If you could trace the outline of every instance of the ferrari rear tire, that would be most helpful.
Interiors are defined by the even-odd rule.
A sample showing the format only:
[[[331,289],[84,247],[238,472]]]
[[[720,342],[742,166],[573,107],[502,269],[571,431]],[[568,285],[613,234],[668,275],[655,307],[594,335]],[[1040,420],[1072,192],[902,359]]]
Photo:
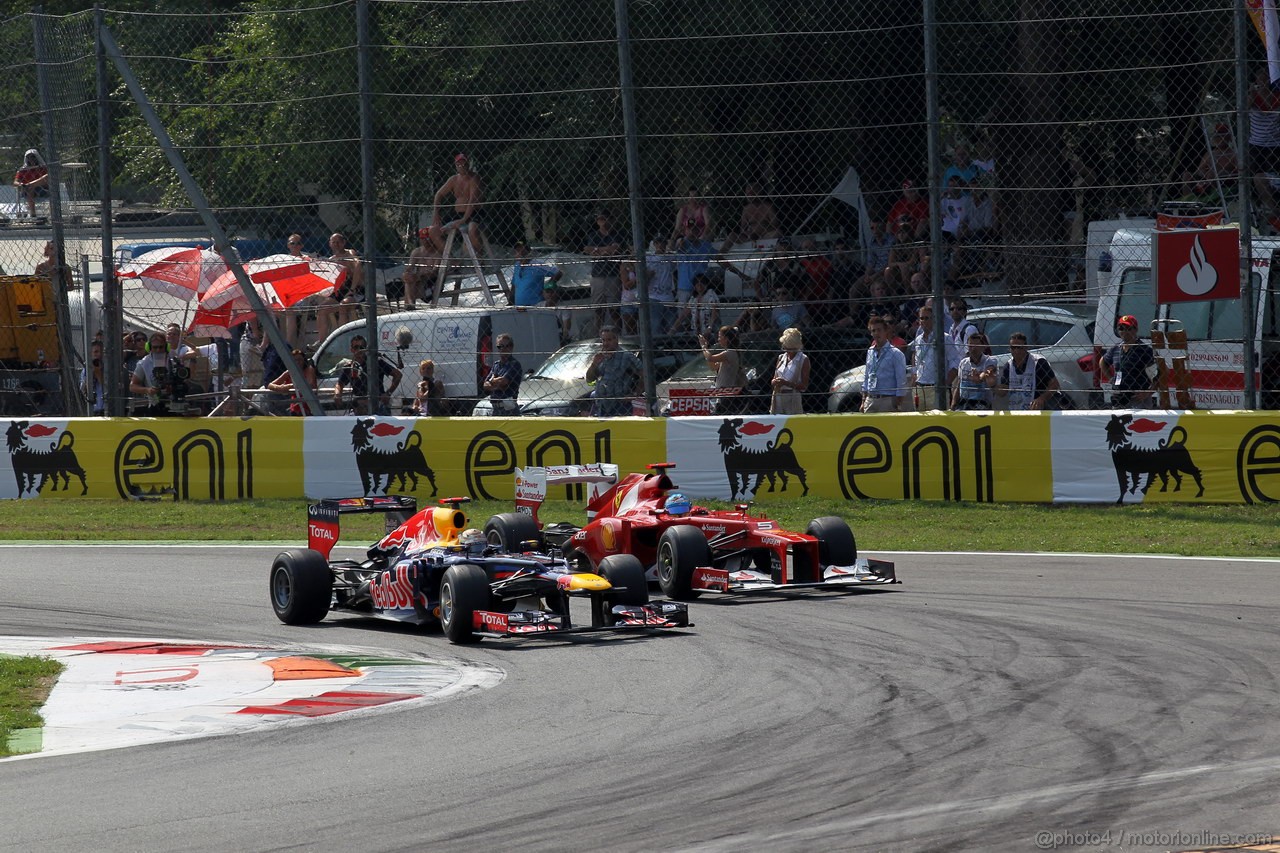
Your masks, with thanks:
[[[544,544],[537,522],[529,515],[514,512],[499,514],[491,517],[484,526],[484,531],[487,541],[507,553],[522,553],[526,547],[524,543],[531,541],[537,542],[536,549],[543,550]]]
[[[644,568],[638,558],[629,554],[614,554],[604,558],[601,562],[598,574],[604,577],[612,587],[623,590],[611,596],[612,603],[633,606],[643,605],[649,603],[649,593]]]
[[[478,642],[480,638],[474,632],[474,612],[490,609],[492,595],[488,575],[477,564],[456,564],[447,569],[441,581],[440,594],[440,619],[443,631],[452,643],[465,644]]]
[[[700,596],[701,592],[692,588],[692,580],[695,568],[712,565],[712,553],[704,534],[700,529],[692,526],[671,526],[659,537],[657,565],[658,583],[664,594],[675,600],[691,600]]]
[[[329,611],[332,598],[333,574],[326,558],[317,551],[309,549],[292,549],[280,553],[273,562],[270,573],[270,598],[277,617],[286,624],[294,625],[313,624],[322,621]]]
[[[834,565],[845,566],[853,565],[857,560],[857,550],[855,537],[846,521],[841,517],[830,516],[813,519],[806,529],[806,533],[818,540],[819,561],[823,567]]]

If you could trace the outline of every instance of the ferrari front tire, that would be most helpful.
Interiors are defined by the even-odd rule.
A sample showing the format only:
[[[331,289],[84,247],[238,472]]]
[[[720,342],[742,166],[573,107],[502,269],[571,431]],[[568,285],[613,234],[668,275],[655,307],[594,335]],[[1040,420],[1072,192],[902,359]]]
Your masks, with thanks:
[[[333,574],[325,557],[313,549],[292,549],[278,554],[272,565],[270,573],[270,596],[274,612],[283,623],[292,625],[313,624],[322,621],[329,611],[332,597]]]
[[[440,619],[443,631],[452,643],[461,644],[478,642],[480,638],[474,632],[474,612],[490,609],[491,593],[488,576],[482,568],[473,564],[458,564],[447,569],[441,581],[440,596]]]
[[[712,566],[712,553],[705,536],[701,530],[692,526],[672,526],[659,537],[657,566],[658,582],[664,594],[675,600],[689,600],[697,598],[702,592],[692,589],[693,574],[697,567]]]
[[[819,560],[823,568],[834,565],[839,566],[850,566],[857,562],[857,550],[855,537],[846,521],[839,517],[832,516],[812,519],[805,532],[818,540]]]

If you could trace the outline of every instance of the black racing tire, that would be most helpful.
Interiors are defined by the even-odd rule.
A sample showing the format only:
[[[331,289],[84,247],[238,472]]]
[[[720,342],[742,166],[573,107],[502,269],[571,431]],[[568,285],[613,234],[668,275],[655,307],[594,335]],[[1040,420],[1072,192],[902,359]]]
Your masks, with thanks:
[[[481,638],[474,633],[473,617],[475,612],[490,609],[492,595],[488,576],[482,568],[476,565],[463,563],[452,566],[446,571],[441,581],[440,594],[440,618],[442,629],[450,641],[456,644],[466,644],[478,642]]]
[[[512,512],[499,514],[491,517],[484,526],[484,533],[488,542],[497,546],[506,553],[522,553],[525,549],[524,542],[537,541],[536,550],[544,550],[544,545],[542,535],[537,523],[530,515]]]
[[[601,562],[598,573],[602,576],[615,588],[623,588],[623,591],[610,595],[612,603],[630,606],[644,605],[650,602],[645,570],[638,558],[630,554],[615,554],[605,557]]]
[[[272,606],[278,618],[285,624],[294,625],[314,624],[322,621],[329,611],[332,598],[333,573],[326,558],[317,551],[309,549],[292,549],[279,553],[271,566],[269,590]]]
[[[824,568],[831,565],[844,566],[853,565],[857,560],[857,548],[854,534],[845,520],[839,517],[830,516],[813,519],[806,529],[806,533],[818,539],[818,550],[820,563]]]
[[[712,553],[705,536],[699,528],[687,525],[677,525],[669,528],[659,537],[657,565],[658,583],[664,594],[673,600],[692,600],[700,596],[701,592],[692,588],[693,573],[698,566],[712,566]]]

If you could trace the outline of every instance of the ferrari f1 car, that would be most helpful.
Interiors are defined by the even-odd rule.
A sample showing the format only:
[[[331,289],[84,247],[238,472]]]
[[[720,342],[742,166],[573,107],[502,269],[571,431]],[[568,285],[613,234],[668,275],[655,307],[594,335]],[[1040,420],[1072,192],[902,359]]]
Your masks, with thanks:
[[[470,498],[449,498],[418,513],[412,496],[389,496],[320,501],[308,507],[308,548],[284,551],[275,558],[270,571],[270,598],[277,617],[288,625],[317,623],[332,609],[422,626],[439,624],[452,643],[472,643],[483,637],[545,636],[588,631],[652,631],[690,626],[686,604],[650,600],[643,567],[636,558],[620,553],[598,563],[594,572],[581,571],[558,553],[510,553],[488,542],[481,531],[467,528],[467,517],[460,507]],[[385,513],[389,532],[368,550],[364,560],[330,560],[331,551],[340,538],[340,518],[347,513]],[[575,596],[590,599],[590,626],[577,627],[571,622],[569,600]]]
[[[837,516],[812,519],[804,533],[785,530],[768,518],[751,514],[748,504],[739,504],[732,510],[713,510],[690,504],[677,490],[668,473],[673,463],[649,464],[649,473],[632,473],[619,481],[617,465],[603,463],[517,469],[516,512],[493,516],[485,527],[490,540],[511,549],[519,542],[537,540],[538,547],[556,549],[582,570],[589,570],[620,554],[634,555],[645,568],[647,578],[657,583],[669,598],[689,601],[704,592],[730,593],[802,588],[852,588],[899,583],[892,562],[858,556],[855,538],[847,523]],[[582,527],[562,522],[543,526],[536,515],[550,485],[588,484],[587,524]]]

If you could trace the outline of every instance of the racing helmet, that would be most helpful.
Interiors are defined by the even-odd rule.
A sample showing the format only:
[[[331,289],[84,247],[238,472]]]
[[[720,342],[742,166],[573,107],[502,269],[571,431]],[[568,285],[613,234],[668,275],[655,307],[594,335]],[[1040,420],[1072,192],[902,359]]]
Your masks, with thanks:
[[[678,516],[687,514],[691,511],[692,507],[691,501],[681,492],[672,492],[666,497],[665,508],[668,514]]]
[[[484,533],[480,530],[475,528],[469,528],[461,532],[459,539],[459,544],[467,551],[473,553],[478,553],[483,552],[487,545],[487,540]]]

